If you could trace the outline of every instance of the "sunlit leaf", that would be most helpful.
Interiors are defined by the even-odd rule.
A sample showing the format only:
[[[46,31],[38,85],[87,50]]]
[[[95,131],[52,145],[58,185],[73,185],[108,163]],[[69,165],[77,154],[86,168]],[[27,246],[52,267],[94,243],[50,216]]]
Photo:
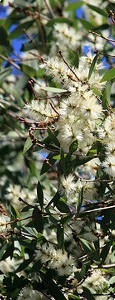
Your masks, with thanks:
[[[99,54],[98,52],[94,57],[89,70],[88,78],[89,80],[91,76],[93,71],[98,58]]]
[[[24,154],[31,148],[32,144],[32,139],[31,141],[30,137],[28,137],[24,145],[23,154]]]
[[[86,4],[90,9],[94,11],[103,16],[108,17],[108,14],[105,10],[100,8],[100,7],[88,4]],[[95,3],[94,2],[94,4],[95,4]]]
[[[107,70],[104,75],[102,79],[101,78],[101,82],[108,81],[109,81],[114,78],[115,78],[115,68],[110,68],[112,69]]]
[[[43,87],[40,89],[47,91],[47,92],[60,93],[66,93],[67,91],[67,90],[53,87]]]

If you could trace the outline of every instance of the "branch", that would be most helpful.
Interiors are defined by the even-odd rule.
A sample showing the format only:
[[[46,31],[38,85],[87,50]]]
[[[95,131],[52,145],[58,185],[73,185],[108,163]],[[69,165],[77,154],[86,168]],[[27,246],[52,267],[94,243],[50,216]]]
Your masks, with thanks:
[[[91,33],[97,36],[99,36],[99,37],[104,39],[109,42],[115,43],[115,40],[107,38],[100,34],[98,34],[98,33],[91,30],[89,30],[89,33]]]
[[[100,208],[89,210],[83,212],[80,214],[85,214],[89,213],[98,212],[105,210],[107,210],[115,208],[115,205],[111,205],[111,206]]]
[[[55,15],[50,4],[49,0],[44,0],[45,3],[50,13],[53,18],[55,17]]]

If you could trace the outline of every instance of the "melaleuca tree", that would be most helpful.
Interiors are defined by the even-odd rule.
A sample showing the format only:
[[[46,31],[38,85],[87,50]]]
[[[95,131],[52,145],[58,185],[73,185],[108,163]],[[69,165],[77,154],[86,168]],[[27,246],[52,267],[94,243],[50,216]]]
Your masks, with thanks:
[[[114,62],[114,49],[115,39],[114,26],[115,22],[114,7],[114,1],[90,0],[79,1],[47,0],[42,1],[38,0],[20,1],[16,0],[9,3],[7,18],[1,18],[0,23],[0,108],[1,112],[0,121],[1,133],[0,142],[0,159],[1,163],[0,172],[0,202],[0,277],[1,299],[36,299],[53,299],[110,300],[114,299],[114,277],[115,263],[114,259],[115,249],[114,239],[115,233],[114,221],[115,171],[115,129],[114,98],[114,79],[115,75]],[[18,54],[13,46],[16,38],[22,51]],[[8,5],[7,1],[1,1],[1,5]]]

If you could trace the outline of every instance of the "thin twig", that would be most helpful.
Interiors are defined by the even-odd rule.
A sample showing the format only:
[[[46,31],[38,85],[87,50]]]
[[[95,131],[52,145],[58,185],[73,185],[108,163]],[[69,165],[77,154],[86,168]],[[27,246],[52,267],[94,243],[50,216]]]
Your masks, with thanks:
[[[45,3],[53,19],[55,16],[55,15],[51,6],[49,0],[44,0]]]
[[[115,208],[115,205],[111,205],[111,206],[99,208],[85,211],[84,211],[80,214],[85,214],[90,213],[97,212],[105,210],[107,210]]]
[[[98,34],[98,33],[91,30],[89,30],[89,33],[91,33],[104,39],[109,42],[115,43],[115,40],[107,38],[100,34]]]
[[[104,265],[98,266],[100,265],[94,265],[96,266],[91,265],[91,268],[95,269],[102,268],[107,269],[111,268],[115,268],[115,264],[107,264],[109,265]]]
[[[21,70],[21,68],[15,63],[14,62],[12,59],[8,57],[8,58],[1,54],[0,53],[0,58],[1,58],[7,61],[12,65],[19,70]]]
[[[80,78],[78,77],[71,67],[64,58],[61,51],[59,50],[58,52],[63,61],[70,70],[74,75],[77,79],[77,80],[81,82]]]

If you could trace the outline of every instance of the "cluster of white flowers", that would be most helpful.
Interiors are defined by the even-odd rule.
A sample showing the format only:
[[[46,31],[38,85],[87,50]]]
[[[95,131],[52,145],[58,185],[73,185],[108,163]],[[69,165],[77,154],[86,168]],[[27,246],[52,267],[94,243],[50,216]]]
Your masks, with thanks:
[[[65,194],[67,198],[67,203],[70,207],[74,205],[77,206],[79,202],[79,197],[81,193],[82,188],[83,190],[83,197],[84,201],[88,201],[97,199],[97,191],[96,187],[94,183],[94,181],[87,181],[83,179],[81,179],[79,178],[76,182],[76,179],[74,175],[72,174],[70,174],[65,178],[63,175],[60,179],[61,183],[60,185],[60,189],[61,193],[65,193]]]
[[[0,216],[0,234],[6,234],[10,228],[10,223],[9,225],[10,219],[10,217],[6,215],[2,214]]]
[[[36,252],[36,259],[40,259],[44,265],[44,263],[47,263],[48,267],[49,268],[57,271],[60,277],[61,276],[68,276],[74,272],[76,271],[75,263],[73,258],[70,254],[68,257],[68,253],[66,251],[62,251],[61,249],[56,250],[52,245],[48,245],[44,244],[43,246],[39,247],[37,251]]]
[[[81,291],[82,293],[82,288],[85,287],[87,287],[91,292],[91,293],[95,295],[96,294],[100,294],[100,296],[95,296],[95,298],[96,300],[99,299],[101,300],[102,298],[106,300],[108,299],[108,296],[104,296],[104,292],[106,295],[106,291],[107,292],[109,287],[109,283],[105,278],[103,274],[100,270],[93,270],[91,276],[88,276],[83,283],[81,287],[80,285],[78,289],[80,293]],[[103,294],[103,298],[102,296]]]
[[[106,117],[106,118],[102,125],[102,127],[98,129],[98,131],[100,139],[102,139],[103,143],[105,146],[106,151],[105,152],[106,158],[104,162],[102,163],[102,167],[104,167],[106,173],[113,177],[115,177],[115,114],[113,113]]]
[[[58,137],[62,147],[66,151],[68,151],[70,146],[73,141],[78,141],[78,150],[86,154],[90,148],[95,141],[95,133],[97,125],[96,122],[97,120],[102,118],[102,108],[98,101],[97,96],[94,92],[95,90],[101,93],[104,84],[100,82],[102,77],[99,72],[101,65],[97,63],[94,71],[92,76],[88,79],[89,70],[93,57],[90,53],[87,57],[81,57],[80,60],[78,69],[69,67],[65,62],[61,61],[56,57],[49,58],[46,63],[46,72],[51,75],[57,80],[61,83],[63,83],[64,87],[70,92],[70,96],[62,101],[60,105],[59,113],[60,117],[57,123],[57,128],[59,131]]]
[[[70,49],[74,51],[80,46],[80,41],[81,37],[80,32],[78,32],[71,26],[65,23],[64,23],[62,27],[62,24],[58,24],[54,25],[53,36],[56,41],[55,44],[53,40],[50,52],[50,55],[55,55],[57,50],[59,50],[60,49],[63,53],[65,57],[68,57],[68,50]]]
[[[57,116],[57,114],[50,104],[51,103],[47,100],[48,101],[44,100],[36,101],[38,100],[32,100],[31,104],[27,104],[25,107],[25,111],[26,115],[30,117],[33,120],[38,121],[36,122],[42,121],[47,122],[52,120],[56,118]]]
[[[28,286],[27,286],[23,288],[20,293],[17,300],[47,300],[47,296],[46,298],[43,294],[36,290],[33,290],[32,287]]]
[[[8,188],[6,190],[7,192],[6,197],[17,210],[20,210],[24,205],[24,203],[20,201],[19,202],[19,197],[20,197],[29,204],[31,204],[35,201],[36,197],[36,190],[31,191],[27,188],[21,188],[21,186],[19,185],[14,184],[10,183]]]

